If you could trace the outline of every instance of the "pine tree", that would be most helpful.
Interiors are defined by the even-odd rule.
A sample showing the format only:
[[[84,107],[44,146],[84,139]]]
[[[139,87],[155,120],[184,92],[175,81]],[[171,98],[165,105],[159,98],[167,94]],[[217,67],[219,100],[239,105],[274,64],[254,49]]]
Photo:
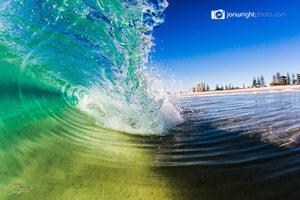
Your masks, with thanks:
[[[279,82],[279,78],[281,75],[278,71],[276,74],[276,82],[280,83]]]
[[[256,87],[257,83],[255,78],[253,78],[253,81],[252,86]]]
[[[216,85],[216,89],[214,90],[219,90],[219,87],[217,83]]]
[[[276,82],[276,76],[274,74],[273,77],[272,82]]]
[[[256,83],[257,81],[257,85],[260,86],[261,86],[261,82],[259,77],[258,76]]]
[[[290,85],[291,84],[291,80],[289,72],[287,72],[287,85]]]
[[[264,76],[262,74],[260,78],[261,82],[261,86],[265,87],[266,85],[265,86]]]
[[[295,78],[295,74],[293,72],[292,75],[292,84],[295,84],[296,82]]]
[[[206,91],[210,91],[210,89],[209,85],[206,85]]]

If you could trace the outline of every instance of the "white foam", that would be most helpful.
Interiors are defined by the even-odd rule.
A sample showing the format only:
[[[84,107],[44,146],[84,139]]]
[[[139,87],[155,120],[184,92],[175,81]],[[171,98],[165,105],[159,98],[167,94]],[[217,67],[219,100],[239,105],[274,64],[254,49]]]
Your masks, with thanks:
[[[292,92],[296,90],[288,88],[281,91],[285,92]]]
[[[124,96],[117,94],[109,94],[105,91],[100,89],[94,89],[82,97],[78,103],[77,107],[95,119],[97,124],[102,127],[119,131],[132,133],[135,134],[164,134],[172,127],[178,123],[183,122],[178,110],[169,102],[167,98],[163,99],[160,99],[159,95],[153,96],[150,99],[149,105],[143,105],[139,103],[141,96],[136,96],[137,100],[132,100],[129,102]]]
[[[179,123],[183,122],[183,118],[180,115],[180,113],[178,109],[174,107],[174,105],[167,100],[163,103],[163,104],[161,108],[160,109],[160,114],[163,119],[164,119],[166,127],[169,128],[173,127],[174,126]]]

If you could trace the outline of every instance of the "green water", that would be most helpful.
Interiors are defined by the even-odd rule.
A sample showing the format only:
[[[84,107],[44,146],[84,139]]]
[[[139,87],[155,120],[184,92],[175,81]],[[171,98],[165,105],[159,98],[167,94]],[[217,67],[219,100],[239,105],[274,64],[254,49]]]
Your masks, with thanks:
[[[156,178],[157,176],[149,164],[155,159],[153,154],[143,147],[143,137],[133,137],[125,133],[116,132],[109,130],[100,129],[90,117],[78,110],[72,110],[66,106],[62,107],[60,99],[53,99],[54,106],[37,111],[33,107],[25,112],[19,102],[9,102],[10,108],[14,108],[12,114],[9,110],[1,115],[1,126],[0,177],[1,181],[0,188],[1,199],[145,199],[150,196],[159,196],[167,190],[167,183]],[[54,116],[66,119],[63,123],[49,118],[48,110]],[[78,132],[74,133],[74,124],[79,121],[82,126],[75,128]],[[71,116],[73,120],[76,114],[78,121],[68,121],[67,119]],[[35,120],[33,114],[39,116],[39,121]],[[89,127],[88,131],[85,129],[79,130],[83,127]],[[44,119],[40,119],[42,115],[46,115]]]

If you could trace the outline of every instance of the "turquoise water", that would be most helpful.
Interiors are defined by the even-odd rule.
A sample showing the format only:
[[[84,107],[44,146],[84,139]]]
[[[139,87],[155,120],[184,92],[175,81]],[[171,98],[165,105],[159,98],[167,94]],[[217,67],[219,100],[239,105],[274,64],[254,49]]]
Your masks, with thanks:
[[[20,99],[28,86],[39,93],[39,89],[62,94],[65,98],[65,102],[88,113],[96,119],[99,126],[124,131],[139,133],[149,132],[157,134],[166,131],[166,121],[159,111],[166,97],[164,92],[155,88],[155,80],[150,79],[151,70],[146,68],[148,53],[153,46],[152,30],[163,22],[163,12],[168,2],[160,1],[39,1],[1,1],[0,21],[1,75],[1,81],[7,85],[17,85]]]
[[[168,3],[161,0],[139,0],[107,1],[103,0],[61,1],[7,1],[0,0],[0,169],[0,199],[119,199],[176,199],[180,200],[203,199],[299,199],[299,144],[300,94],[299,90],[238,95],[185,97],[181,96],[168,96],[157,78],[156,70],[147,66],[148,54],[153,48],[152,31],[164,21],[163,12]]]

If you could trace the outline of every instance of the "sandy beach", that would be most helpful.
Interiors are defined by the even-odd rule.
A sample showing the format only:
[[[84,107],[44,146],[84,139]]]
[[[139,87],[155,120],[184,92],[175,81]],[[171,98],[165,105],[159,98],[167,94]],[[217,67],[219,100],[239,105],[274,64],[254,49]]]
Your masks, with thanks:
[[[182,95],[186,96],[205,95],[220,95],[237,93],[241,94],[246,93],[260,93],[273,91],[275,92],[288,91],[286,92],[293,90],[300,90],[300,85],[287,85],[283,86],[273,86],[258,88],[248,88],[242,89],[244,88],[239,89],[229,90],[211,91],[197,92],[193,93],[189,93],[179,94]]]

